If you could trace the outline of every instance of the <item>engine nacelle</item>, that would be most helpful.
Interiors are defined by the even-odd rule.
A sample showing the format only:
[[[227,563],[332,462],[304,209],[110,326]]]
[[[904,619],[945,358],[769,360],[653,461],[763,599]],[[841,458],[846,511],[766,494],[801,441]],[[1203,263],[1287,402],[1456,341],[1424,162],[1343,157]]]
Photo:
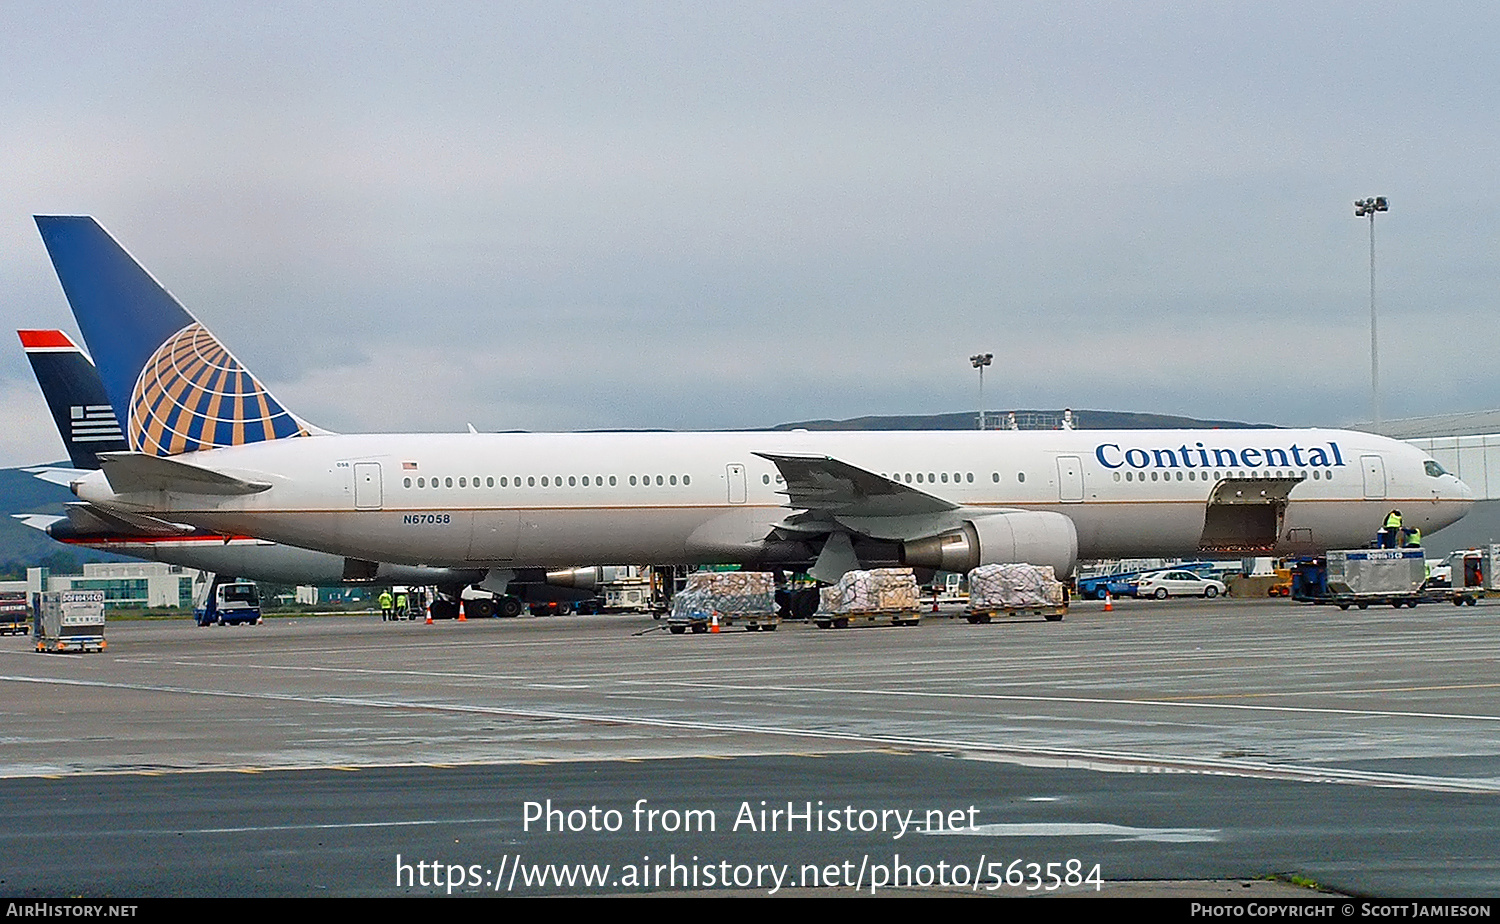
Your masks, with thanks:
[[[595,566],[549,571],[545,575],[545,583],[554,586],[590,591],[598,590],[602,585],[637,576],[631,572],[629,566],[610,566]]]
[[[1073,521],[1065,515],[1052,512],[1016,511],[975,518],[965,522],[962,528],[935,536],[902,543],[902,560],[905,565],[962,573],[984,564],[1025,562],[1035,565],[1051,565],[1060,580],[1071,574],[1077,561],[1078,539]]]

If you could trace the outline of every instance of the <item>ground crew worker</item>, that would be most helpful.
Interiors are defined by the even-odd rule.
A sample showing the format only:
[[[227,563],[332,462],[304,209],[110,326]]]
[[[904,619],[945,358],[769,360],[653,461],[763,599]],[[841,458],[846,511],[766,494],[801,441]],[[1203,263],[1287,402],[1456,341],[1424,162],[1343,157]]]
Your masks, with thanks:
[[[399,593],[396,598],[396,610],[397,616],[394,618],[406,618],[408,615],[408,601],[406,593]]]
[[[383,590],[379,595],[378,599],[379,605],[382,611],[382,621],[390,621],[395,618],[392,609],[393,599],[389,590]]]
[[[1409,548],[1421,548],[1421,534],[1420,529],[1416,527],[1402,529],[1403,537],[1402,547]]]
[[[1380,548],[1397,548],[1402,523],[1402,518],[1399,510],[1393,509],[1386,518],[1380,537]]]

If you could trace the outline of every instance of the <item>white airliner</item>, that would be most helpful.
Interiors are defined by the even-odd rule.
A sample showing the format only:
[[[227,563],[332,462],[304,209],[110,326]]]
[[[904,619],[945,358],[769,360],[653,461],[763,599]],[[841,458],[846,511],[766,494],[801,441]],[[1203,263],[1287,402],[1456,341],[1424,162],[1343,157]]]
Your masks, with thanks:
[[[1419,449],[1391,439],[1351,431],[1287,429],[1116,431],[592,433],[338,435],[315,429],[283,408],[227,350],[89,217],[38,217],[38,226],[133,451],[103,455],[103,470],[73,484],[79,498],[128,515],[149,515],[325,551],[359,562],[389,562],[487,570],[485,586],[498,588],[521,572],[595,560],[810,568],[813,577],[830,582],[852,568],[897,564],[958,572],[990,561],[1047,564],[1066,576],[1080,559],[1250,553],[1283,554],[1368,545],[1393,507],[1428,534],[1459,519],[1473,502],[1470,490]]]

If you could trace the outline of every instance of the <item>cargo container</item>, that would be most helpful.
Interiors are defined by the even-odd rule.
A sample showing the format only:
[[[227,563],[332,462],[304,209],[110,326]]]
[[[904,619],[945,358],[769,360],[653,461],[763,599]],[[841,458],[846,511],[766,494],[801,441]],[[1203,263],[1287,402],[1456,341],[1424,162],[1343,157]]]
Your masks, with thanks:
[[[1293,600],[1323,605],[1337,605],[1343,610],[1353,606],[1363,609],[1373,605],[1410,606],[1447,599],[1447,594],[1425,589],[1426,563],[1424,552],[1419,548],[1387,549],[1334,550],[1324,556],[1297,560],[1293,570]]]
[[[105,648],[104,592],[97,590],[70,590],[39,593],[35,599],[36,650],[40,652],[101,651]]]

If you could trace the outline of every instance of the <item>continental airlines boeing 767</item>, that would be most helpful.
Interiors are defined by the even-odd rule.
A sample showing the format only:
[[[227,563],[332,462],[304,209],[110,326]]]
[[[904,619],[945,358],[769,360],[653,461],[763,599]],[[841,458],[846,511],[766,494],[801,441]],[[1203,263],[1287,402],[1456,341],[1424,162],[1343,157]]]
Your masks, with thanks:
[[[351,571],[370,561],[486,570],[485,586],[498,589],[521,573],[584,562],[719,563],[809,569],[827,582],[856,567],[898,565],[957,571],[992,562],[1047,563],[1066,576],[1080,559],[1231,553],[1278,554],[1367,545],[1393,507],[1428,534],[1459,519],[1473,502],[1470,489],[1420,450],[1392,439],[1351,431],[1294,429],[1103,431],[334,434],[314,428],[282,407],[227,349],[89,217],[37,217],[38,226],[131,449],[103,455],[103,470],[73,483],[78,497],[105,508],[343,555]]]

